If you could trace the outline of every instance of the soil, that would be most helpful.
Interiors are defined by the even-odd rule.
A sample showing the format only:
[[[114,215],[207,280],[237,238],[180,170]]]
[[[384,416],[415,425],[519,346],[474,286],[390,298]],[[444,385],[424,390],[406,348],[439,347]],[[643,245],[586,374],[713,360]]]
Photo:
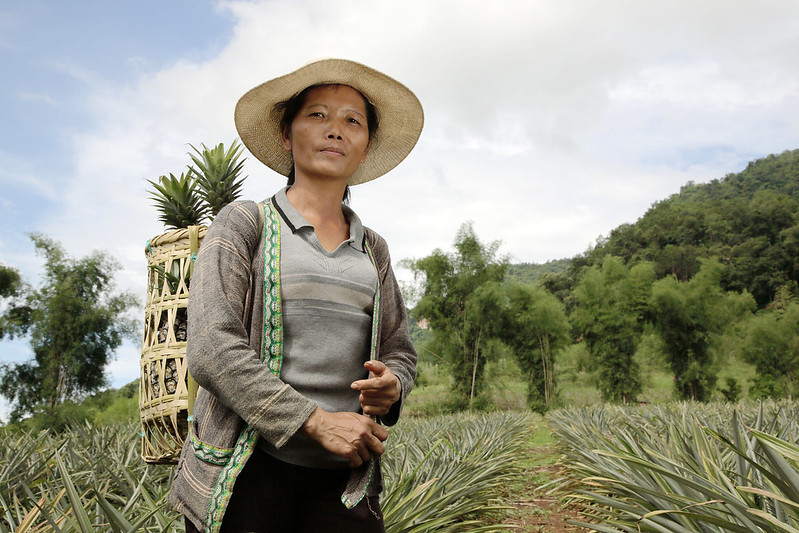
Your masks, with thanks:
[[[564,474],[563,468],[555,464],[543,464],[527,467],[521,477],[524,483],[508,487],[503,503],[513,508],[502,518],[501,525],[507,525],[509,531],[517,531],[543,533],[580,532],[588,532],[592,530],[567,523],[576,520],[584,522],[588,521],[575,506],[563,501],[562,497],[566,494],[567,489],[538,488],[550,481],[563,478]],[[547,453],[540,449],[536,451]]]

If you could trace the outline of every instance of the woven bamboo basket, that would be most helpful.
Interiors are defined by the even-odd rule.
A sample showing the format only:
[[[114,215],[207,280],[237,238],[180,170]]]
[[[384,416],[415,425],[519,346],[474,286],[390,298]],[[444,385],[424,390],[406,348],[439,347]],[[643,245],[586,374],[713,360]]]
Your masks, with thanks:
[[[189,417],[197,391],[196,383],[189,376],[185,359],[186,347],[187,308],[189,292],[189,283],[197,250],[208,229],[203,226],[193,226],[159,235],[148,242],[146,249],[148,272],[144,335],[140,363],[139,409],[142,428],[141,457],[150,464],[175,464],[187,434]]]

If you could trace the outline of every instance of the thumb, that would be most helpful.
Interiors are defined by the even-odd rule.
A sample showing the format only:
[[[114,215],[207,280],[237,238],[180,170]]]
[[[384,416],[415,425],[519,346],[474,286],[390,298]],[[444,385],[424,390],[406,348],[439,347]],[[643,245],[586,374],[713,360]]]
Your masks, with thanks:
[[[364,367],[371,373],[378,376],[383,374],[388,367],[382,362],[377,360],[371,360],[364,363]]]

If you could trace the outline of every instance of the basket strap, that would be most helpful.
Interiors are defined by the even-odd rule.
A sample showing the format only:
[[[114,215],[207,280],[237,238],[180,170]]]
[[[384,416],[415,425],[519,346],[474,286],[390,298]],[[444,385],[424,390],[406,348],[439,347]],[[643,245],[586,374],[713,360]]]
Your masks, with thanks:
[[[200,226],[194,225],[188,227],[190,244],[190,263],[188,267],[189,280],[194,272],[193,271],[199,246],[199,232]],[[188,408],[188,421],[193,420],[193,412],[195,400],[198,392],[198,384],[187,370]]]

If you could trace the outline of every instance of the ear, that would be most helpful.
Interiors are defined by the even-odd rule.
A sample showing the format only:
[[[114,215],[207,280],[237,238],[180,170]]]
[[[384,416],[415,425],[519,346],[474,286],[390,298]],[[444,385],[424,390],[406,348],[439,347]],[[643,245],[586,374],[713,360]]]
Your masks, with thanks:
[[[290,136],[289,132],[282,132],[281,136],[282,138],[282,145],[284,149],[290,152],[292,151],[291,139]]]
[[[360,163],[362,163],[366,161],[369,150],[371,145],[371,141],[369,141],[364,151],[360,160]]]

